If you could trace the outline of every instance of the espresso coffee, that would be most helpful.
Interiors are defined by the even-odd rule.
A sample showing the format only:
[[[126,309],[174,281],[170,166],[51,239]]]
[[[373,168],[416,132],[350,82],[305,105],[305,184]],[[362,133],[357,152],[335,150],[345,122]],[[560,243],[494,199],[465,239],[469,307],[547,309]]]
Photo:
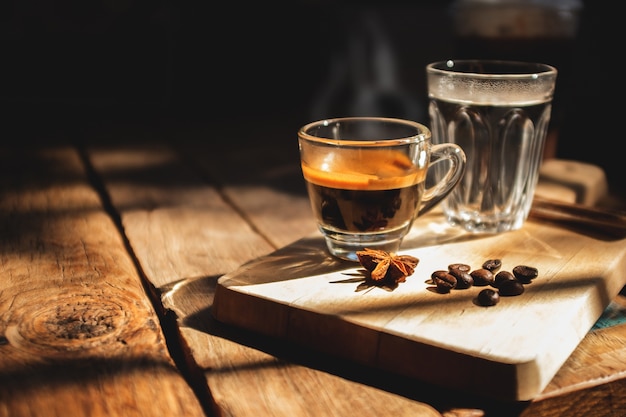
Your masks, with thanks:
[[[418,209],[424,187],[423,183],[399,189],[370,191],[342,189],[320,186],[307,181],[307,187],[312,203],[314,213],[326,227],[344,231],[361,232],[377,232],[404,227],[410,222]]]
[[[302,168],[313,211],[317,219],[324,228],[338,232],[378,233],[410,227],[418,211],[424,190],[424,170],[418,170],[403,153],[381,150],[370,150],[359,159],[343,157],[340,152],[322,161],[317,161],[314,167],[303,161]]]

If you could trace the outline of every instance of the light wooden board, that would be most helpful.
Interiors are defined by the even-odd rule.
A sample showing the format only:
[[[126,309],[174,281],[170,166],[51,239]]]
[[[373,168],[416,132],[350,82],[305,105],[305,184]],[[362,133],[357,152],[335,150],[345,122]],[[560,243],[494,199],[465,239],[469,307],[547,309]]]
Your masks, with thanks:
[[[438,385],[509,400],[529,400],[539,395],[624,284],[626,265],[626,239],[617,240],[530,221],[520,230],[491,236],[472,236],[447,226],[439,214],[434,213],[419,220],[405,241],[401,252],[421,259],[415,273],[393,290],[374,287],[361,290],[362,270],[359,264],[335,260],[326,253],[322,239],[318,234],[302,239],[271,254],[250,262],[218,280],[212,313],[217,320],[377,367]],[[489,258],[502,258],[504,271],[521,264],[538,267],[540,274],[520,296],[502,298],[498,305],[488,308],[475,305],[474,299],[483,286],[443,294],[436,292],[429,280],[431,272],[461,261],[477,268]]]

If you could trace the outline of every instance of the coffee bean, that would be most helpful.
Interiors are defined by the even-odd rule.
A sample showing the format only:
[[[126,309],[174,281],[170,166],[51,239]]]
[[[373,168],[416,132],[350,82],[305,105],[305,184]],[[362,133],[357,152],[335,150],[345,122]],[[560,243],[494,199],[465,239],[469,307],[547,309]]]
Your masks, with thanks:
[[[452,289],[456,287],[457,283],[456,278],[447,271],[439,270],[432,273],[431,277],[439,292],[444,293],[448,293]]]
[[[502,263],[501,259],[490,259],[486,261],[485,261],[482,266],[483,269],[486,269],[494,273],[495,273],[501,268],[502,264]]]
[[[506,280],[502,281],[498,286],[499,293],[503,296],[516,296],[522,294],[524,291],[524,287],[522,283],[516,279],[511,280]]]
[[[521,282],[525,284],[529,283],[538,276],[538,269],[534,267],[523,265],[519,265],[514,267],[512,271],[515,277]]]
[[[469,265],[462,263],[453,263],[448,266],[448,270],[450,271],[454,269],[457,270],[459,270],[463,272],[470,272],[471,268]]]
[[[477,301],[479,305],[484,306],[492,306],[496,305],[499,301],[500,297],[498,292],[492,289],[488,288],[480,291],[477,297]]]
[[[466,271],[460,268],[450,268],[449,273],[456,278],[456,284],[455,289],[466,289],[470,287],[474,284],[474,280],[472,276]],[[469,266],[468,269],[469,271]]]
[[[516,278],[511,272],[507,271],[499,271],[495,276],[493,286],[497,288],[500,288],[500,284],[501,284],[506,281],[513,281],[517,280]]]
[[[474,281],[474,286],[484,286],[493,284],[494,280],[494,274],[490,270],[483,268],[474,270],[470,274]]]

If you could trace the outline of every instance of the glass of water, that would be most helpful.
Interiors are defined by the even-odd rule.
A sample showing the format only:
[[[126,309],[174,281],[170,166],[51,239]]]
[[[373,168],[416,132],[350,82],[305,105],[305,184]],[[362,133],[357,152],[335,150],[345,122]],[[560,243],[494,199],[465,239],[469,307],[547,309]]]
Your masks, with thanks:
[[[547,64],[527,62],[483,60],[448,60],[429,64],[426,68],[430,118],[433,143],[456,143],[463,149],[466,155],[466,171],[463,178],[441,205],[448,222],[475,233],[498,233],[521,228],[528,216],[531,207],[543,154],[543,150],[551,114],[551,106],[558,69]]]

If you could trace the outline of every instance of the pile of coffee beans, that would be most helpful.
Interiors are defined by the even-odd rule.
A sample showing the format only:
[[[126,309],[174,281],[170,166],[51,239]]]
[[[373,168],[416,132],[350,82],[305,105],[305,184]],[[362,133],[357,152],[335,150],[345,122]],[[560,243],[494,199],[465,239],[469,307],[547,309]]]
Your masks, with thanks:
[[[502,264],[502,259],[487,259],[480,268],[472,270],[469,264],[455,263],[448,265],[447,270],[436,270],[431,275],[432,281],[439,293],[448,293],[454,289],[458,290],[467,289],[473,286],[490,287],[481,290],[475,300],[478,305],[485,306],[495,306],[499,301],[501,296],[514,296],[521,295],[525,290],[524,285],[529,283],[538,276],[537,268],[526,265],[515,266],[511,271],[501,270]]]

